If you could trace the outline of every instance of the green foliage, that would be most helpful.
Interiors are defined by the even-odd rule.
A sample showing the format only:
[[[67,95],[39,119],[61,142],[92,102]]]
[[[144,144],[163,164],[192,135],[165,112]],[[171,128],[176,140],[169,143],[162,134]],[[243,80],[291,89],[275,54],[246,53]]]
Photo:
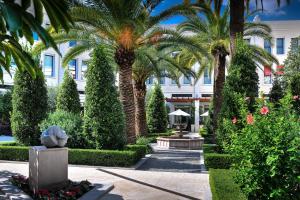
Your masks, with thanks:
[[[118,151],[120,150],[106,150],[84,149],[69,149],[69,164],[92,165],[99,166],[103,166],[128,167],[134,165],[139,159],[143,157],[146,150],[146,146],[132,145],[134,146],[128,146],[126,150]],[[0,159],[3,160],[26,161],[28,161],[29,157],[28,151],[30,147],[20,146],[0,146]]]
[[[76,113],[80,113],[80,107],[81,107],[80,103],[79,94],[77,90],[77,85],[75,81],[71,76],[69,72],[66,70],[64,74],[63,82],[59,88],[58,94],[57,97],[57,110],[61,110],[63,111]]]
[[[101,47],[93,50],[93,56],[89,64],[86,76],[86,97],[85,101],[84,124],[84,132],[90,140],[90,146],[103,149],[122,149],[126,141],[124,129],[125,128],[124,121],[124,115],[122,107],[118,97],[118,93],[115,85],[115,81],[113,71],[106,58],[105,53]]]
[[[232,166],[233,160],[233,156],[229,155],[231,154],[227,154],[209,153],[205,153],[204,156],[204,163],[206,167],[206,168],[211,169],[209,168],[222,169],[228,169]]]
[[[138,137],[136,141],[136,144],[139,145],[148,145],[150,142],[151,144],[152,138],[150,137]]]
[[[56,87],[49,87],[47,88],[48,98],[48,112],[54,112],[56,109],[56,105],[58,92],[58,88]]]
[[[58,110],[58,111],[49,114],[49,115],[40,125],[40,130],[42,131],[54,125],[60,126],[63,130],[65,130],[69,138],[68,137],[67,147],[72,148],[85,148],[87,143],[87,141],[82,129],[82,120],[79,114]]]
[[[10,123],[10,117],[12,109],[12,104],[11,99],[12,101],[12,95],[11,91],[6,91],[5,93],[0,95],[0,119],[2,124],[5,123],[7,124]]]
[[[273,83],[273,85],[269,94],[270,103],[271,102],[275,104],[278,104],[280,99],[282,99],[284,95],[284,93],[281,82],[278,77],[276,77]]]
[[[165,104],[165,99],[160,86],[159,84],[156,84],[151,95],[147,108],[147,122],[150,134],[151,133],[165,132],[167,129],[167,114]]]
[[[137,159],[136,162],[141,158],[145,156],[145,154],[149,152],[148,146],[146,145],[140,145],[136,144],[134,145],[127,145],[125,148],[125,150],[135,151],[137,155]]]
[[[291,92],[295,99],[295,101],[293,103],[293,108],[298,114],[299,116],[300,114],[300,71],[297,75],[296,73],[292,78],[291,76],[290,82],[290,86]]]
[[[39,123],[46,118],[48,106],[47,105],[47,91],[46,87],[43,73],[40,69],[36,69],[38,73],[35,79],[32,78],[30,74],[26,71],[20,72],[22,71],[17,70],[14,79],[14,87],[12,97],[12,106],[13,108],[11,118],[11,123],[12,131],[14,136],[20,144],[31,145],[36,145],[40,144],[39,138],[40,134]]]
[[[221,153],[221,150],[219,146],[215,144],[203,144],[203,152],[206,153]]]
[[[257,66],[253,58],[253,51],[240,39],[238,39],[236,47],[236,52],[233,58],[232,57],[231,65],[229,70],[229,74],[226,79],[225,85],[223,91],[223,102],[220,114],[219,115],[219,125],[217,133],[217,142],[221,147],[225,148],[230,142],[230,137],[229,133],[224,126],[224,119],[228,119],[239,118],[239,112],[240,108],[239,99],[243,97],[247,97],[247,105],[250,112],[254,110],[255,97],[259,96],[258,95],[258,88],[259,78],[257,72],[256,73]]]
[[[241,186],[244,192],[250,200],[279,199],[284,199],[295,200],[300,198],[299,184],[300,168],[300,147],[299,149],[300,139],[299,135],[300,129],[299,116],[295,115],[292,106],[292,96],[288,95],[282,99],[279,107],[273,108],[271,104],[267,105],[263,102],[260,103],[257,110],[254,114],[254,123],[250,124],[246,123],[246,117],[248,113],[247,109],[241,109],[241,116],[243,116],[240,123],[243,123],[243,128],[239,129],[232,129],[231,136],[232,143],[230,147],[230,153],[235,157],[235,168],[237,172],[236,179]],[[262,106],[268,106],[269,111],[266,115],[261,113]]]
[[[212,195],[212,199],[215,200],[248,200],[245,196],[241,191],[239,187],[234,181],[234,171],[225,169],[210,169],[209,172],[209,179]]]

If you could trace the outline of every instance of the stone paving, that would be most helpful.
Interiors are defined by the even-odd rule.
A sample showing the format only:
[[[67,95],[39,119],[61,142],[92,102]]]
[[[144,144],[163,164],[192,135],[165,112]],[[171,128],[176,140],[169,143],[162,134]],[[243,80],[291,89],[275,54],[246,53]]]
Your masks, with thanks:
[[[113,183],[115,187],[109,194],[102,198],[105,200],[177,200],[194,199],[211,200],[211,194],[209,184],[209,178],[207,173],[200,173],[199,168],[201,162],[200,159],[200,152],[170,151],[157,151],[141,166],[136,170],[132,168],[88,167],[90,166],[69,166],[69,178],[75,181],[87,180],[93,183]],[[24,162],[12,162],[0,161],[0,181],[7,180],[10,175],[17,173],[28,176],[28,163]]]

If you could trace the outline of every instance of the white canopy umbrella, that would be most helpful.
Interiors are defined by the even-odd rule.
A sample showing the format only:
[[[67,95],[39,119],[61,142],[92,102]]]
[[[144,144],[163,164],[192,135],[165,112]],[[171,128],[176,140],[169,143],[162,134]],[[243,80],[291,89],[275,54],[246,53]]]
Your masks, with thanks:
[[[169,115],[180,116],[189,116],[191,115],[185,112],[180,109],[179,109],[173,112],[169,113]]]
[[[179,128],[180,126],[179,130],[180,128],[180,133],[182,133],[181,120],[182,122],[182,116],[188,117],[191,115],[185,112],[180,109],[179,109],[175,111],[168,114],[168,115],[179,116],[180,116],[180,124]]]
[[[205,117],[203,116],[209,116],[209,112],[208,111],[204,113],[199,116]]]

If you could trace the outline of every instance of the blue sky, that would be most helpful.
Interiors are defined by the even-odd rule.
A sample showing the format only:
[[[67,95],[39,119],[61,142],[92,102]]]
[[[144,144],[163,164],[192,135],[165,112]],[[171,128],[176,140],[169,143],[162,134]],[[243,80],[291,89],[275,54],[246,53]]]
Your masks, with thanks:
[[[259,13],[261,19],[266,21],[283,20],[300,20],[300,0],[289,0],[292,2],[288,5],[287,5],[285,0],[281,0],[282,2],[279,8],[277,5],[276,0],[264,0],[264,11]],[[183,2],[183,0],[165,0],[155,9],[154,14],[157,13],[161,12],[163,10],[172,6]],[[165,24],[176,24],[181,22],[185,19],[184,18],[179,16],[176,16],[162,23]],[[255,10],[255,0],[251,0],[250,8]],[[224,7],[227,3],[227,0],[224,1]],[[260,8],[261,6],[259,3],[258,7]]]

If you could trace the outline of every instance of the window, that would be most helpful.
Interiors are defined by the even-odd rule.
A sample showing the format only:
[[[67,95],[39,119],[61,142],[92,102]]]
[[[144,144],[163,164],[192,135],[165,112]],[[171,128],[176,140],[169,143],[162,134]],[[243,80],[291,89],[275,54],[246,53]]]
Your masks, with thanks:
[[[211,84],[212,83],[211,76],[207,67],[204,71],[204,84]]]
[[[72,59],[69,63],[68,68],[69,72],[70,72],[73,78],[73,79],[77,79],[78,78],[77,75],[77,60],[76,59]]]
[[[165,84],[165,77],[161,77],[159,80],[160,84],[163,85]]]
[[[264,66],[264,84],[272,84],[272,71],[270,66]]]
[[[277,45],[277,54],[284,54],[284,38],[277,38],[276,47]]]
[[[87,69],[87,61],[82,61],[81,70],[81,79],[83,80],[87,79],[85,77]]]
[[[250,44],[251,39],[249,38],[243,40],[248,44]]]
[[[297,50],[299,46],[299,38],[291,38],[291,50]]]
[[[212,97],[212,94],[202,94],[201,97],[208,98],[208,97]]]
[[[271,53],[272,49],[271,48],[271,44],[269,40],[264,40],[264,50],[270,53]]]
[[[173,80],[172,78],[171,84],[176,85],[177,84],[176,80]]]
[[[186,84],[191,84],[191,76],[184,76],[184,78],[183,83]]]
[[[179,97],[183,98],[182,97],[188,98],[187,97],[189,98],[190,97],[191,99],[192,95],[193,94],[172,94],[172,98],[174,97],[177,98],[181,98]]]
[[[46,77],[53,77],[55,76],[54,71],[55,70],[54,67],[54,56],[50,55],[44,55],[44,73]]]
[[[39,39],[39,37],[37,33],[35,32],[33,32],[33,37],[34,41],[38,41]]]
[[[146,81],[147,86],[148,85],[152,85],[153,83],[153,77],[149,77]]]
[[[69,41],[69,47],[72,47],[76,45],[78,43],[75,41]]]

